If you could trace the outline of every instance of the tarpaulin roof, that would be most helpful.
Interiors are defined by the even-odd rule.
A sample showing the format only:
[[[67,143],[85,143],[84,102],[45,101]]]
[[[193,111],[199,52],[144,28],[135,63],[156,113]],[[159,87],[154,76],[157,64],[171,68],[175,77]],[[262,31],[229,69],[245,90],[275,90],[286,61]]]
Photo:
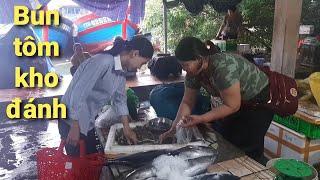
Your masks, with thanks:
[[[214,8],[217,12],[226,12],[230,6],[235,6],[241,2],[241,0],[166,0],[164,1],[167,5],[168,8],[177,6],[179,2],[183,3],[186,9],[191,13],[195,15],[199,14],[203,9],[204,7],[204,5],[209,5]]]
[[[110,17],[113,20],[124,20],[126,16],[126,12],[130,6],[129,18],[134,24],[139,24],[143,18],[145,13],[145,0],[72,0],[76,3],[86,9],[87,9],[100,16]],[[39,5],[45,6],[51,0],[5,0],[0,7],[0,24],[8,24],[13,22],[13,9],[15,5],[23,5],[28,7],[34,9]]]
[[[14,18],[13,17],[13,10],[15,5],[22,5],[26,6],[30,8],[31,6],[29,0],[8,0],[6,1],[1,3],[0,10],[0,24],[8,24],[12,23]]]
[[[76,3],[84,8],[89,10],[98,15],[102,17],[108,17],[114,21],[121,20],[125,19],[128,8],[130,6],[130,11],[129,18],[134,24],[139,24],[144,17],[145,11],[145,4],[146,0],[72,0]],[[195,15],[199,13],[203,10],[204,5],[208,4],[213,7],[216,11],[221,12],[227,11],[228,7],[236,5],[242,1],[240,0],[172,0],[178,2],[182,2],[188,11]],[[13,9],[14,5],[25,5],[34,9],[38,4],[45,5],[52,0],[6,0],[0,7],[0,24],[7,24],[13,22]],[[167,2],[168,0],[163,1]]]
[[[74,0],[77,4],[91,11],[100,16],[104,17],[108,17],[115,21],[118,20],[124,20],[126,16],[126,13],[130,5],[129,15],[129,18],[133,23],[138,24],[140,23],[144,16],[145,12],[145,4],[146,0],[89,0],[91,1],[85,0]]]

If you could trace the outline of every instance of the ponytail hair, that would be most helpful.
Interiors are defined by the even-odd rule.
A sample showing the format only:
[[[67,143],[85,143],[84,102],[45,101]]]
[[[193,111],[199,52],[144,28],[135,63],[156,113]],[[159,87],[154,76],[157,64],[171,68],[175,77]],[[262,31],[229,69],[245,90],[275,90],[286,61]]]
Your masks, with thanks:
[[[128,48],[126,48],[126,47],[128,43],[128,42],[124,40],[120,37],[116,37],[113,43],[113,47],[109,50],[108,50],[104,52],[113,56],[117,56],[118,55],[123,51]]]
[[[121,52],[125,51],[138,50],[140,56],[146,58],[151,59],[153,55],[154,51],[152,44],[147,38],[141,36],[137,36],[130,40],[131,41],[124,40],[120,37],[116,37],[113,43],[113,47],[109,50],[108,50],[104,52],[113,55],[111,56],[116,56],[120,54]]]
[[[178,44],[175,50],[175,56],[181,61],[190,61],[195,60],[200,57],[204,57],[212,55],[218,52],[214,45],[211,41],[209,42],[203,43],[200,39],[193,37],[185,37],[187,38],[183,38]],[[207,49],[207,44],[210,47],[208,48]]]

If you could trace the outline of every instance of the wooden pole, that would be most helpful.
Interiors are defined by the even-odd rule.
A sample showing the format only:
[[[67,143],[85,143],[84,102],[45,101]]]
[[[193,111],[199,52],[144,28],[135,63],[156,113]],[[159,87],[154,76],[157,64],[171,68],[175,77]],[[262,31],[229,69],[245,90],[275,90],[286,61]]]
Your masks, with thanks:
[[[302,0],[275,0],[275,13],[274,18],[273,37],[272,48],[271,65],[271,69],[280,72],[294,78],[296,64],[298,39],[302,5]]]
[[[163,17],[164,33],[164,52],[167,53],[167,35],[168,37],[167,33],[168,34],[167,18],[167,11],[168,13],[167,5],[167,1],[165,0],[163,0]]]

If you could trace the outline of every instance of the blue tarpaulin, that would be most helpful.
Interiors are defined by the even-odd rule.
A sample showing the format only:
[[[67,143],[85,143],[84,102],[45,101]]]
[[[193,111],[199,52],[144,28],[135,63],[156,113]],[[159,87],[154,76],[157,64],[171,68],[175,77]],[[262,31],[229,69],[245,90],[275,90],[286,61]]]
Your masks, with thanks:
[[[135,24],[139,24],[143,18],[145,14],[145,4],[146,0],[74,0],[77,4],[91,11],[97,15],[103,17],[107,17],[113,20],[114,21],[120,21],[125,19],[127,10],[130,6],[130,13],[129,20]]]
[[[135,24],[139,24],[143,18],[145,14],[145,4],[146,0],[75,0],[73,1],[84,8],[89,10],[101,17],[107,17],[115,21],[120,21],[126,19],[126,12],[130,6],[130,13],[129,20]],[[31,9],[35,9],[39,5],[44,6],[50,2],[50,0],[7,0],[1,4],[0,9],[0,24],[6,24],[13,23],[13,9],[15,5],[23,5],[28,7]]]
[[[4,0],[6,1],[2,1],[0,8],[0,24],[8,24],[13,23],[14,18],[13,17],[13,12],[14,6],[21,5],[26,6],[30,9],[34,9],[39,5],[45,6],[50,0]]]

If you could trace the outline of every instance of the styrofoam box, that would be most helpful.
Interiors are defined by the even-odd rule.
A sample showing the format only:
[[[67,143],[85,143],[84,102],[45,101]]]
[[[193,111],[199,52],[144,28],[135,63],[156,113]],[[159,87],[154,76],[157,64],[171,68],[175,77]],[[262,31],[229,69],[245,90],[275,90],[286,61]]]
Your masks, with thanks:
[[[119,129],[123,128],[123,125],[120,123],[112,126],[111,126],[104,151],[105,151],[106,154],[130,154],[147,151],[154,150],[168,149],[172,149],[172,150],[181,148],[190,145],[208,146],[208,144],[207,143],[203,141],[199,141],[191,142],[187,144],[167,144],[147,145],[119,145],[115,143],[115,138],[116,130]],[[137,126],[143,126],[148,122],[135,122],[128,125],[132,128],[133,128]]]
[[[296,146],[301,148],[305,148],[306,146],[306,142],[307,140],[305,136],[297,133],[295,132],[293,133],[292,131],[284,130],[282,138],[283,140],[292,144]]]
[[[268,131],[269,133],[274,135],[278,137],[279,137],[280,133],[280,127],[275,125],[276,124],[271,123],[269,128]]]
[[[319,146],[320,144],[320,139],[315,140],[311,140],[307,138],[303,135],[290,129],[283,126],[273,121],[268,130],[268,133],[271,134],[284,141],[284,143],[282,143],[267,136],[265,136],[265,140],[264,145],[265,149],[266,149],[275,155],[279,157],[286,158],[293,158],[299,160],[304,161],[304,154],[307,152],[301,153],[294,150],[288,146],[289,143],[295,146],[295,147],[303,149],[306,148],[307,143],[309,142],[309,147]],[[316,164],[320,162],[320,149],[318,150],[309,152],[308,161],[308,163],[312,164]],[[278,145],[279,146],[281,146],[281,150],[280,154],[277,154]],[[280,131],[283,130],[283,134],[281,138],[280,136]]]
[[[265,136],[264,141],[264,147],[268,150],[274,154],[277,154],[278,145],[278,141],[275,140],[267,136]],[[275,124],[271,123],[269,128],[267,132],[277,137],[281,136],[280,135],[280,127],[276,126]]]
[[[309,157],[308,163],[314,165],[314,164],[318,164],[320,161],[320,150],[318,151],[310,152]]]
[[[306,144],[309,140],[309,145],[310,147],[320,145],[320,140],[311,140],[307,139],[304,135],[299,134],[295,132],[295,133],[290,132],[285,130],[283,136],[283,140],[284,140],[293,144],[298,147],[303,148],[307,147],[306,146]],[[299,160],[304,161],[304,153],[300,153],[293,150],[284,144],[282,144],[281,157],[290,158],[294,158]],[[320,150],[316,151],[309,152],[309,154],[308,163],[312,164],[316,164],[320,162]]]
[[[302,161],[304,161],[304,154],[302,153],[297,152],[291,149],[285,145],[282,145],[281,156],[279,157],[287,158],[291,158],[296,159]],[[314,164],[318,164],[320,161],[320,150],[318,151],[309,152],[308,162],[307,163],[314,165]]]
[[[273,139],[266,136],[265,135],[264,146],[264,147],[274,154],[277,154],[278,144],[278,142]]]
[[[280,157],[285,158],[292,158],[297,160],[304,161],[304,154],[300,154],[300,153],[295,151],[291,149],[285,145],[282,145]]]

